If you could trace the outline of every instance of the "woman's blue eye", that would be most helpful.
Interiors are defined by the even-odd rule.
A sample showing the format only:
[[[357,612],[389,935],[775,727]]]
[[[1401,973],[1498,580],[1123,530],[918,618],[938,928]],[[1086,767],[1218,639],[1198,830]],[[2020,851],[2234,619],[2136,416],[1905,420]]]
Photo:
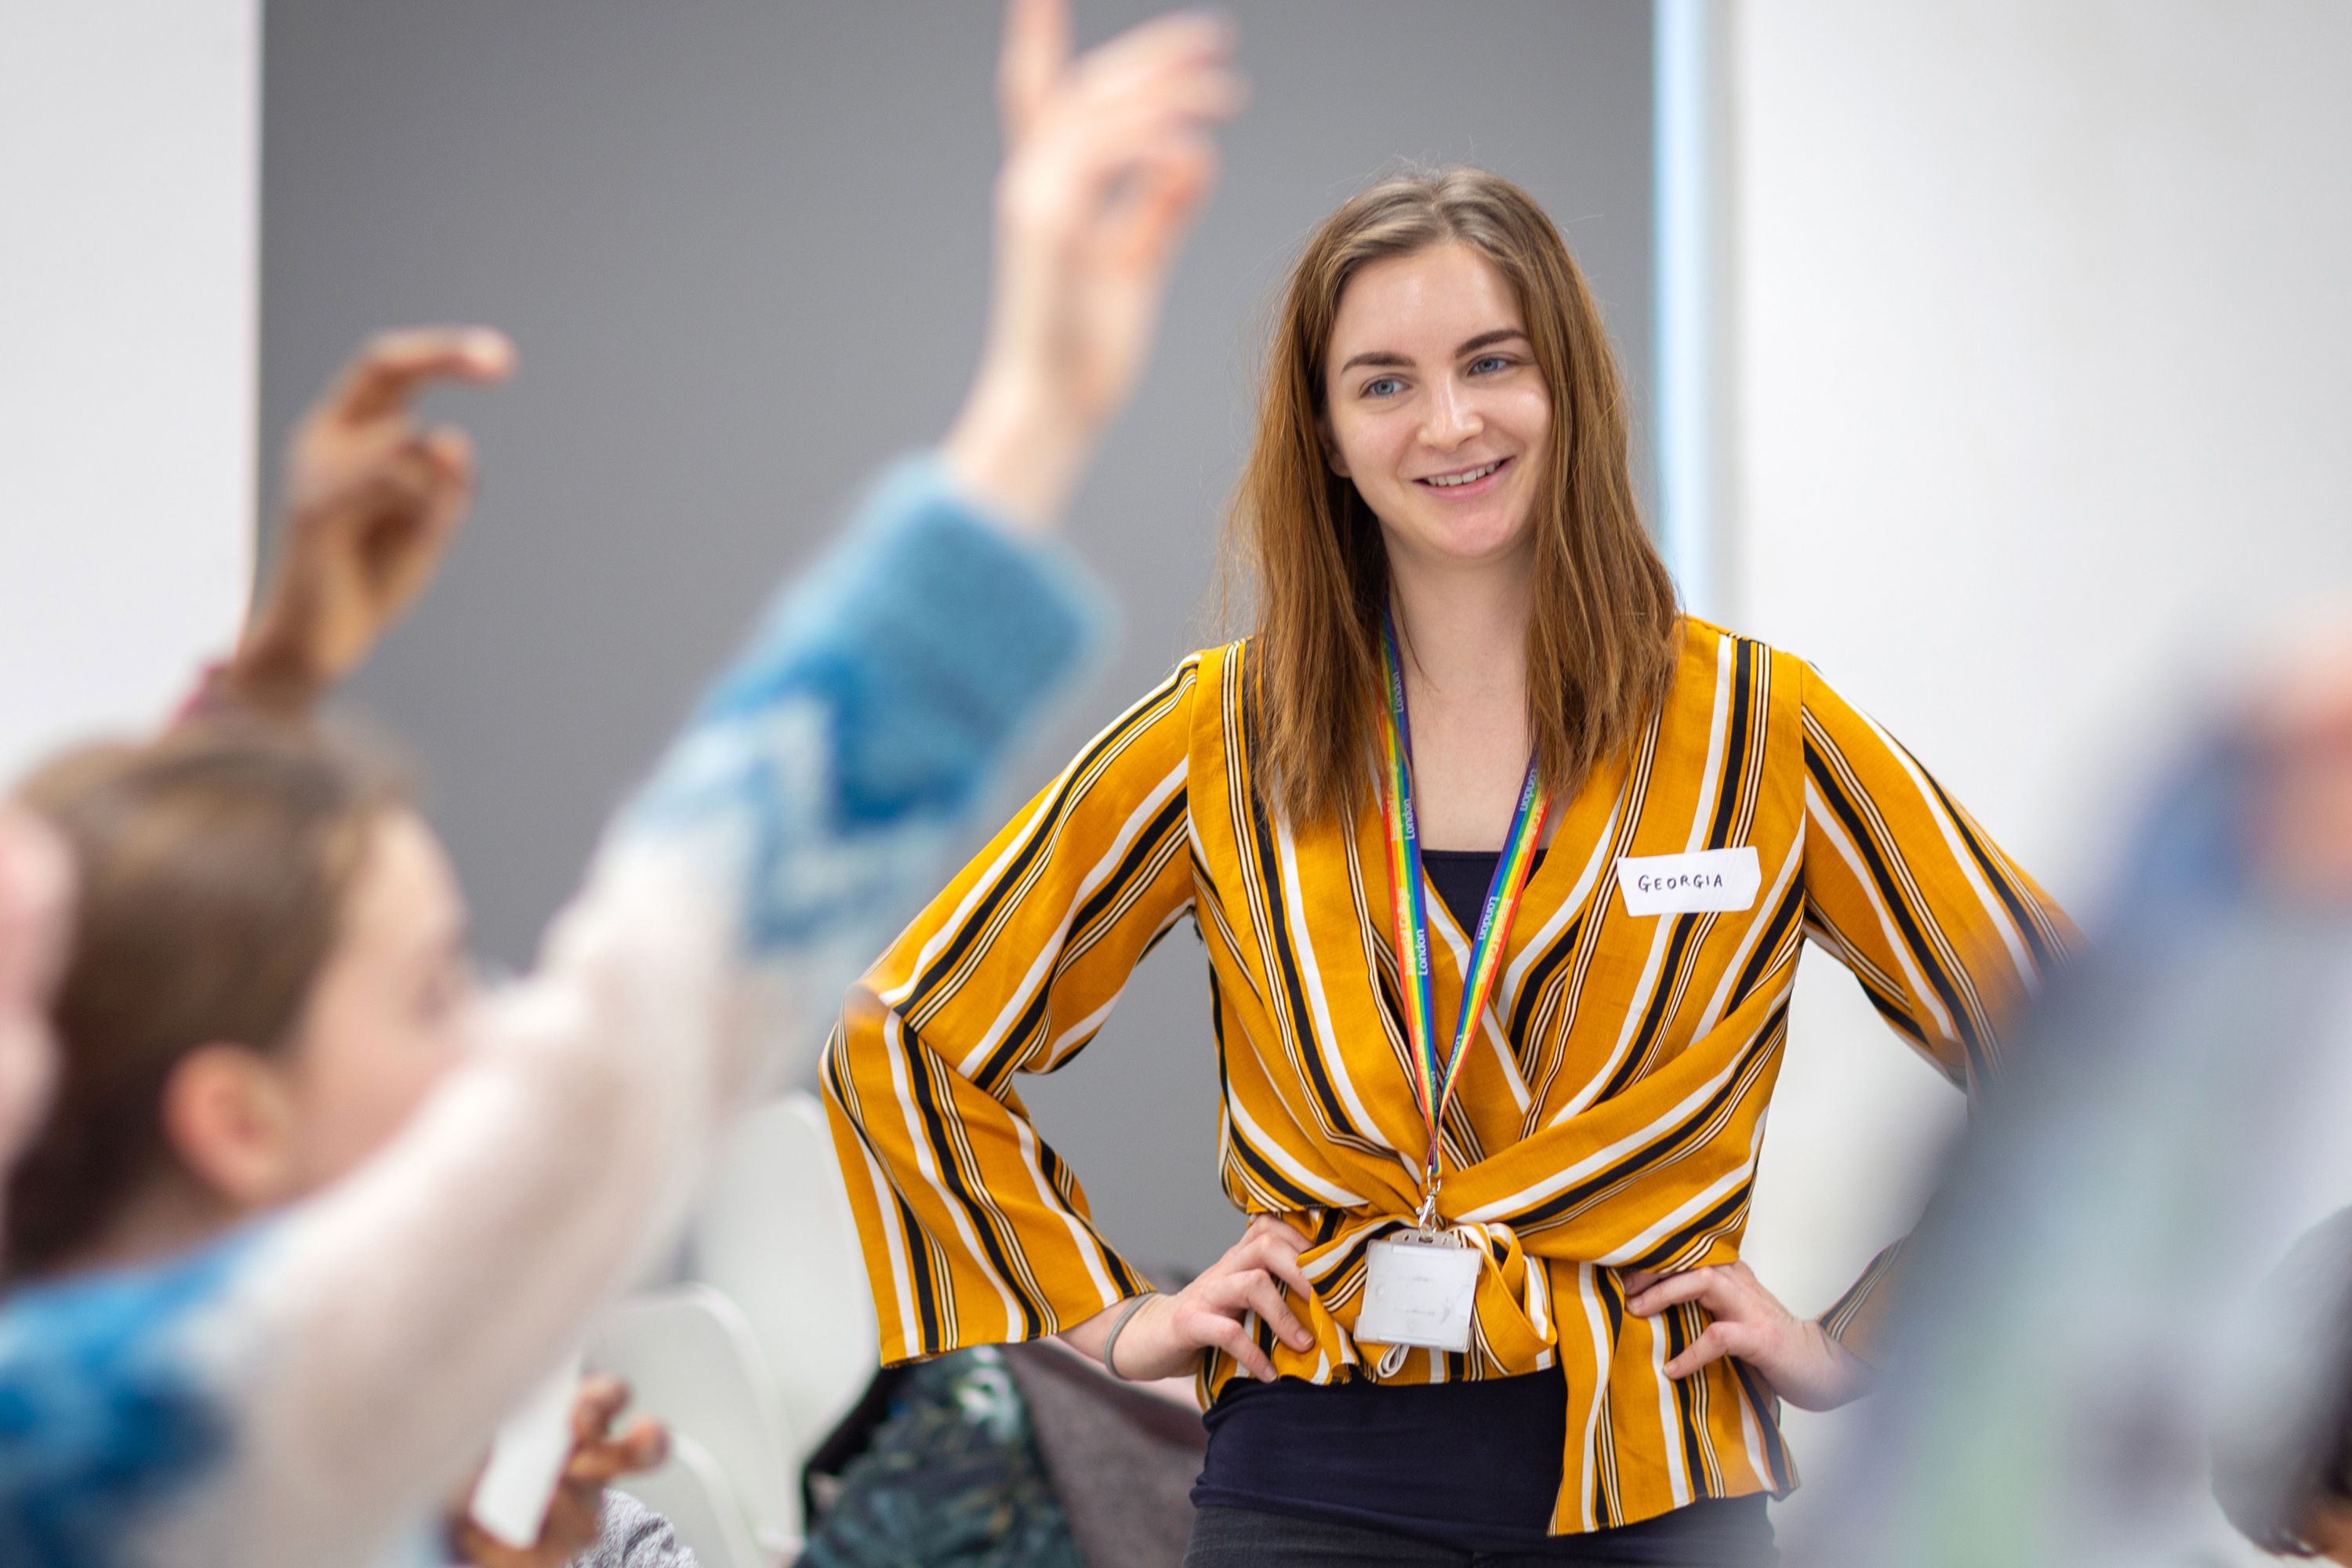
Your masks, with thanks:
[[[1381,377],[1366,384],[1363,390],[1365,396],[1382,397],[1392,395],[1395,391],[1402,389],[1402,384],[1399,377]]]
[[[1469,368],[1472,374],[1481,374],[1481,367],[1492,367],[1489,373],[1508,367],[1512,363],[1508,357],[1497,354],[1484,356],[1473,362]]]

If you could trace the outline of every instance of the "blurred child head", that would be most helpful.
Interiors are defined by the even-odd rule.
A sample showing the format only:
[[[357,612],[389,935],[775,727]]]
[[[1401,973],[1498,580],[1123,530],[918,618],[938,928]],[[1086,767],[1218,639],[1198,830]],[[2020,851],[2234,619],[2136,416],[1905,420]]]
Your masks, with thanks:
[[[244,721],[190,725],[152,742],[78,750],[36,773],[21,795],[66,841],[80,887],[70,955],[53,1007],[60,1062],[51,1113],[13,1174],[5,1216],[5,1267],[20,1277],[133,1260],[199,1242],[246,1217],[301,1197],[350,1171],[395,1132],[460,1053],[471,989],[461,896],[440,845],[385,773],[309,732]]]

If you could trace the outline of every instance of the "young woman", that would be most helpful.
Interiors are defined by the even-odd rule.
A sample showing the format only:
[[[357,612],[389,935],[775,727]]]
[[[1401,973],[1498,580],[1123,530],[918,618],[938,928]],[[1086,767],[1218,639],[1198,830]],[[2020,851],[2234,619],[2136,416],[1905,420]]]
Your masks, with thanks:
[[[478,999],[457,961],[462,936],[447,868],[418,820],[292,758],[257,764],[216,731],[194,730],[128,756],[68,764],[38,792],[88,859],[74,963],[99,979],[68,982],[59,1109],[25,1163],[7,1215],[14,1247],[43,1278],[0,1303],[0,1560],[68,1568],[146,1563],[341,1563],[428,1542],[407,1528],[457,1480],[491,1427],[658,1247],[721,1129],[825,1011],[812,1011],[987,783],[1008,740],[1069,671],[1087,639],[1093,604],[1043,541],[1144,361],[1169,266],[1214,173],[1207,131],[1238,106],[1226,28],[1197,16],[1151,23],[1072,63],[1054,0],[1016,0],[1004,73],[1013,141],[999,190],[997,276],[988,349],[971,401],[937,457],[909,462],[874,492],[861,521],[751,639],[611,831],[529,981]],[[410,505],[447,498],[452,453],[417,452],[413,430],[396,447]],[[301,1198],[257,1226],[239,1214]],[[151,1121],[108,1120],[135,1103]]]
[[[1796,1484],[1776,1421],[1779,1400],[1823,1408],[1860,1391],[1885,1259],[1820,1321],[1791,1316],[1738,1259],[1802,940],[1844,962],[1898,1033],[1965,1085],[1998,1066],[1997,1023],[2067,940],[2063,918],[1911,756],[1795,658],[1682,614],[1633,502],[1624,392],[1591,294],[1555,228],[1524,192],[1490,174],[1455,170],[1381,182],[1323,223],[1290,275],[1235,515],[1260,595],[1255,635],[1195,655],[1108,729],[959,876],[852,993],[824,1074],[891,1359],[1057,1331],[1130,1379],[1197,1369],[1211,1431],[1192,1561],[1461,1563],[1469,1552],[1615,1563],[1713,1563],[1769,1543],[1762,1500]],[[1013,1076],[1060,1068],[1094,1038],[1142,953],[1189,914],[1207,946],[1223,1097],[1218,1166],[1245,1237],[1181,1295],[1158,1297],[1095,1229],[1076,1180],[1024,1118]]]

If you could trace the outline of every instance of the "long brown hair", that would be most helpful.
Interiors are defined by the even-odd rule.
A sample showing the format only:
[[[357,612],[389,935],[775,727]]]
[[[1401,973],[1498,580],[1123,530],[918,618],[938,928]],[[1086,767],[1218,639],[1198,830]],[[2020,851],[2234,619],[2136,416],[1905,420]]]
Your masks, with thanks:
[[[372,823],[404,797],[396,775],[372,758],[292,729],[242,718],[192,724],[146,744],[100,744],[69,752],[37,771],[19,792],[26,804],[60,830],[77,866],[78,897],[70,956],[53,1009],[63,1059],[56,1100],[41,1131],[10,1179],[0,1264],[11,1277],[49,1272],[100,1238],[128,1202],[172,1161],[161,1120],[165,1083],[183,1057],[210,1042],[275,1051],[288,1043],[339,934],[339,914],[361,871]]]
[[[1367,785],[1381,691],[1381,616],[1389,596],[1389,566],[1379,524],[1350,481],[1330,471],[1324,448],[1325,360],[1342,293],[1362,266],[1454,241],[1490,261],[1514,289],[1554,411],[1537,513],[1535,583],[1527,652],[1528,721],[1544,781],[1559,795],[1575,787],[1601,758],[1630,743],[1662,702],[1674,666],[1679,615],[1673,583],[1640,520],[1631,474],[1628,397],[1592,294],[1556,227],[1527,192],[1490,172],[1457,167],[1387,177],[1344,204],[1316,230],[1288,277],[1268,355],[1255,438],[1229,521],[1228,558],[1254,579],[1257,612],[1251,644],[1251,736],[1257,772],[1277,808],[1301,822],[1353,811]]]

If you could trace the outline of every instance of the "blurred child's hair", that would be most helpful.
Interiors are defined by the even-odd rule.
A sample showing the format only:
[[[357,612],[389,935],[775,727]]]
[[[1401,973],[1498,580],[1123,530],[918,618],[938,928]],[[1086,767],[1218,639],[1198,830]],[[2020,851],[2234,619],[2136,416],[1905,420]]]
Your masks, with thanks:
[[[161,1121],[170,1073],[191,1050],[221,1042],[275,1051],[297,1033],[311,987],[337,941],[340,913],[362,868],[374,819],[407,799],[390,770],[310,731],[237,716],[188,724],[150,742],[87,745],[48,763],[20,788],[21,800],[62,832],[77,867],[79,892],[69,961],[54,1005],[62,1069],[48,1119],[9,1180],[0,1264],[11,1278],[52,1271],[99,1239],[123,1206],[173,1160]]]

